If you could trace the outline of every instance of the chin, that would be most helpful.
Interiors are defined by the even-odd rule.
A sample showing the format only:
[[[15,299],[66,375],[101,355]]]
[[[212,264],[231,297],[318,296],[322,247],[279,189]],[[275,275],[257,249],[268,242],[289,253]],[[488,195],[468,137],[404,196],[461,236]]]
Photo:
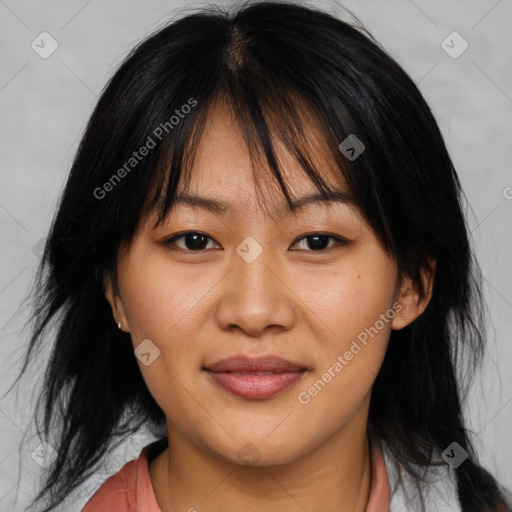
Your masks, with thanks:
[[[256,466],[261,467],[280,465],[292,462],[302,456],[304,452],[304,443],[289,438],[285,439],[278,437],[274,439],[257,437],[257,436],[252,437],[246,433],[245,435],[225,438],[217,443],[211,441],[207,442],[209,451],[213,452],[217,456],[231,463],[243,466],[252,467]]]

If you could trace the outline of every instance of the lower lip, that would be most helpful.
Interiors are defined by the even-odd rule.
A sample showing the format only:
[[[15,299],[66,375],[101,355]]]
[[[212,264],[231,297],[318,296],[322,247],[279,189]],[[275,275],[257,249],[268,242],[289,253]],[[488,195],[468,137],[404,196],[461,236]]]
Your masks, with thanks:
[[[238,375],[226,372],[216,372],[206,371],[219,386],[237,396],[248,399],[263,399],[271,397],[292,386],[301,378],[305,371],[295,371],[278,373],[270,375]]]

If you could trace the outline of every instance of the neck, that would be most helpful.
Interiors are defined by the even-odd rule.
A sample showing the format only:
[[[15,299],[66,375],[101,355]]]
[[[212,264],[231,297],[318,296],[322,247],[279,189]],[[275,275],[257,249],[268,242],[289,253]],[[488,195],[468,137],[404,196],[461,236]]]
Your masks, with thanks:
[[[216,512],[228,510],[242,510],[249,512],[317,511],[334,510],[338,512],[365,512],[371,485],[371,460],[370,447],[366,430],[366,418],[355,417],[325,443],[301,457],[285,464],[266,466],[244,466],[227,460],[203,450],[191,442],[172,426],[168,425],[169,447],[149,463],[149,470],[156,498],[162,512],[205,510]]]

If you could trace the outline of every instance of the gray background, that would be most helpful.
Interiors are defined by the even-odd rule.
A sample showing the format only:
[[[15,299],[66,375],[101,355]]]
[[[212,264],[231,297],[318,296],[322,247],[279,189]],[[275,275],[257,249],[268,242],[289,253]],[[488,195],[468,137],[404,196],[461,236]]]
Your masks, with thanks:
[[[0,0],[0,227],[2,235],[0,277],[0,510],[22,510],[35,488],[42,471],[31,456],[39,443],[30,424],[31,402],[42,374],[35,369],[17,390],[5,395],[19,368],[19,360],[26,344],[28,331],[22,329],[28,309],[21,306],[28,293],[38,260],[36,244],[45,236],[84,126],[101,90],[111,72],[133,45],[176,13],[176,9],[202,4],[157,0],[144,1],[98,0],[48,1]],[[507,370],[512,360],[511,328],[512,298],[511,244],[512,194],[511,152],[512,115],[512,0],[435,1],[413,0],[344,2],[415,80],[435,113],[460,176],[470,204],[469,220],[482,268],[491,320],[487,363],[470,393],[467,411],[471,431],[479,434],[477,445],[484,465],[512,489],[512,442],[509,435],[512,417],[512,376]],[[78,512],[90,491],[128,460],[137,456],[149,437],[143,432],[118,450],[108,464],[65,509]],[[42,59],[30,46],[43,30],[48,32],[60,45],[48,59]],[[470,44],[467,50],[456,59],[446,53],[440,43],[455,30]],[[342,16],[342,9],[333,2],[315,2]],[[455,41],[455,49],[462,47]]]

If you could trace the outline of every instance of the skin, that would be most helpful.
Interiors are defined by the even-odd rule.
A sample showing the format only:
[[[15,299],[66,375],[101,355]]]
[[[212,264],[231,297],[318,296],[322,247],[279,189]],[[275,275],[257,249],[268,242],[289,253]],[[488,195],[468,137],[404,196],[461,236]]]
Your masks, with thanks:
[[[265,190],[266,212],[258,204],[249,156],[239,128],[227,109],[221,106],[211,111],[197,155],[188,193],[229,202],[233,211],[225,215],[180,205],[158,229],[153,229],[149,218],[132,242],[121,249],[118,261],[120,294],[116,297],[107,278],[106,293],[116,322],[132,335],[134,349],[147,338],[159,348],[161,354],[148,367],[137,361],[150,392],[165,413],[170,450],[165,450],[148,464],[155,495],[162,512],[243,510],[247,512],[314,511],[365,512],[371,485],[371,459],[366,427],[372,386],[384,358],[391,330],[403,328],[424,311],[430,297],[431,282],[426,282],[427,296],[421,301],[412,280],[405,278],[399,283],[396,261],[386,254],[357,207],[347,204],[312,204],[294,214],[285,214],[285,200],[274,183]],[[309,368],[297,384],[269,399],[246,400],[219,388],[201,368],[225,357],[240,353],[254,355],[274,354]],[[309,389],[347,351],[360,332],[374,324],[397,301],[403,307],[333,379],[305,405],[298,400],[298,393]],[[294,198],[317,191],[295,160],[276,142],[285,179]],[[316,149],[313,160],[324,169],[326,182],[348,192],[325,142],[315,139],[316,130],[309,133]],[[184,237],[165,247],[162,241],[184,231],[199,231],[208,235],[202,252],[189,250]],[[236,247],[249,236],[256,240],[264,252],[250,264],[236,253]],[[328,249],[317,250],[304,236],[320,232],[348,239],[344,245],[328,238]],[[256,464],[239,460],[238,451],[249,442]]]

